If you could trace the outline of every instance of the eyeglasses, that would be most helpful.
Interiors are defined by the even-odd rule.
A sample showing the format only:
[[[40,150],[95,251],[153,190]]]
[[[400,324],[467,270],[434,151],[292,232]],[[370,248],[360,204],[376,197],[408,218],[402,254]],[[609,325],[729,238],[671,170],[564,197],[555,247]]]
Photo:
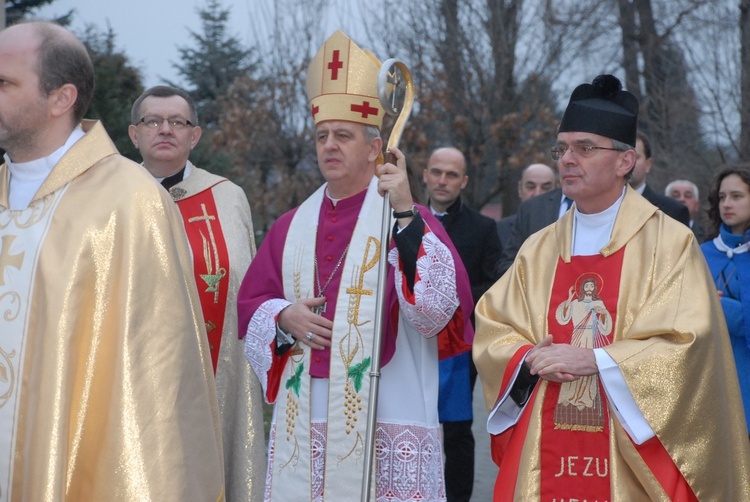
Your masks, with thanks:
[[[551,147],[550,152],[552,159],[556,161],[560,159],[569,150],[578,157],[587,158],[592,157],[596,150],[626,151],[618,148],[612,148],[589,145],[579,145],[575,144],[566,146],[558,145]]]
[[[148,115],[141,118],[136,124],[143,124],[150,129],[156,129],[160,128],[165,120],[166,120],[170,127],[175,130],[181,130],[187,127],[194,127],[194,125],[188,120],[183,117],[179,116],[164,117],[156,115]]]

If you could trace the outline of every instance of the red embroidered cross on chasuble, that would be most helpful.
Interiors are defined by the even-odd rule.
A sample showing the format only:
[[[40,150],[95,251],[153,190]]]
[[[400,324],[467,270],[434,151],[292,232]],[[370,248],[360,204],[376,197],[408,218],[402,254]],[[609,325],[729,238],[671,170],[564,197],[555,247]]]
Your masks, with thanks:
[[[193,256],[194,272],[210,348],[211,359],[215,375],[224,323],[229,283],[229,257],[227,247],[218,217],[212,190],[209,188],[193,196],[177,201]]]

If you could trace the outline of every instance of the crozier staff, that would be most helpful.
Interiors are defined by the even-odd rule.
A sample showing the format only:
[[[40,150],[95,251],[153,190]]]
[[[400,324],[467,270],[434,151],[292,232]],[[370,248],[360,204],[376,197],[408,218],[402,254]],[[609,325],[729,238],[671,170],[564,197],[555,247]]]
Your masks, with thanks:
[[[375,474],[377,497],[391,496],[401,500],[445,500],[437,409],[438,354],[467,350],[473,332],[468,321],[472,303],[467,276],[443,228],[425,208],[414,205],[409,189],[404,156],[397,148],[392,150],[397,162],[376,166],[383,146],[379,131],[384,115],[376,93],[380,62],[338,31],[319,50],[308,69],[307,88],[311,114],[315,123],[318,165],[327,182],[299,207],[280,217],[271,229],[250,268],[239,294],[240,328],[245,335],[246,353],[264,388],[266,400],[276,403],[269,447],[269,473],[266,493],[268,500],[358,500],[362,483],[362,454],[372,349],[376,281],[383,200],[380,194],[387,190],[395,220],[389,262],[382,372],[378,402],[376,441],[383,446]]]

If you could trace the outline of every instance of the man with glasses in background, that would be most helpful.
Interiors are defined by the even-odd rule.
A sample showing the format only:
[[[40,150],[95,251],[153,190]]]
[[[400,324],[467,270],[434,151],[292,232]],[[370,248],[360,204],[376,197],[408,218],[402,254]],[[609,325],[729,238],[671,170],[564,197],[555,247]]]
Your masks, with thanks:
[[[236,299],[239,286],[255,253],[255,246],[250,208],[243,190],[225,178],[210,173],[193,165],[188,158],[201,136],[195,104],[190,95],[178,88],[159,86],[146,90],[132,105],[129,135],[143,157],[143,167],[166,188],[179,209],[193,256],[193,273],[198,290],[216,383],[223,438],[226,493],[227,500],[262,500],[266,463],[260,384],[244,358],[241,341],[238,337]]]
[[[637,99],[609,74],[575,88],[563,117],[552,155],[558,162],[563,191],[575,204],[556,222],[528,238],[511,268],[480,300],[475,312],[478,327],[472,350],[490,414],[488,422],[494,460],[500,467],[494,494],[495,500],[750,500],[750,452],[732,354],[715,287],[690,229],[658,210],[628,186],[627,177],[636,162]]]

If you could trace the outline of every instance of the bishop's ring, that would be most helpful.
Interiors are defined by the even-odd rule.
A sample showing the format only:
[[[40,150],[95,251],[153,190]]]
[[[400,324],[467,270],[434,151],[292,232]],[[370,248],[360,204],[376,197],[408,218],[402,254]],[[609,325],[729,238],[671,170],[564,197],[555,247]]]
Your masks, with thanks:
[[[313,333],[309,332],[305,335],[308,341],[312,341],[314,336]]]

